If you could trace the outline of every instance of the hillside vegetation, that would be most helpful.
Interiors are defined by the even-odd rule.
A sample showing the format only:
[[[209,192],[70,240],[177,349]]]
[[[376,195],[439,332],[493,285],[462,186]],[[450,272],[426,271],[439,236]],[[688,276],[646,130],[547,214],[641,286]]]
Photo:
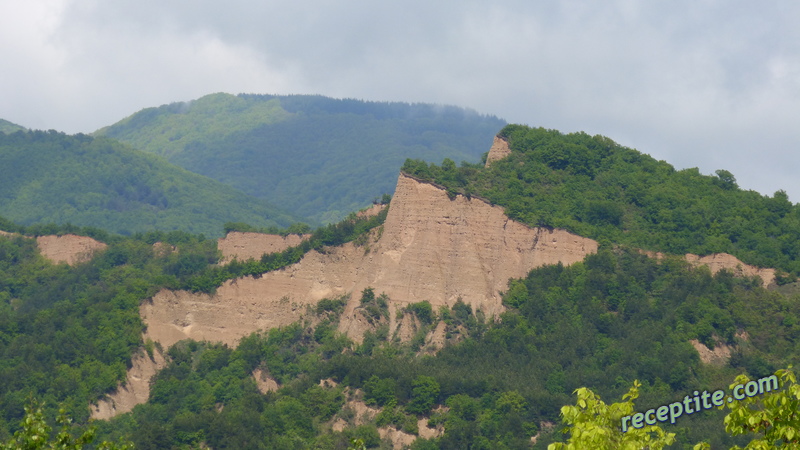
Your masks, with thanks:
[[[765,290],[754,280],[735,278],[726,271],[712,277],[706,268],[695,269],[679,259],[658,262],[635,251],[605,251],[567,268],[559,265],[534,270],[524,279],[513,283],[504,301],[510,310],[494,323],[462,302],[434,312],[426,302],[409,306],[404,313],[417,317],[422,326],[409,344],[397,343],[381,325],[358,346],[334,331],[345,300],[322,300],[317,308],[320,325],[299,324],[245,337],[236,349],[214,344],[183,341],[170,348],[172,363],[155,378],[150,402],[102,426],[104,440],[128,435],[142,448],[193,446],[203,442],[214,448],[338,448],[351,437],[362,437],[371,449],[380,446],[377,427],[389,425],[415,435],[420,417],[445,427],[444,437],[417,441],[414,449],[523,448],[531,447],[530,437],[540,433],[539,448],[564,437],[542,425],[557,421],[560,406],[570,403],[575,387],[590,386],[606,398],[620,397],[636,378],[644,384],[637,406],[641,410],[680,399],[688,392],[725,388],[738,372],[760,377],[798,357],[798,304]],[[725,435],[721,411],[711,410],[684,419],[668,429],[678,433],[679,445],[707,440],[716,448],[743,442]],[[697,337],[714,346],[715,337],[730,343],[741,328],[750,335],[725,366],[702,364],[688,340]],[[357,427],[345,405],[347,388],[364,390],[364,402],[383,409],[375,419]],[[433,356],[419,356],[426,335],[439,320],[446,322],[447,334],[460,339]],[[368,289],[361,293],[361,304],[380,323],[385,324],[381,302],[392,301]],[[283,387],[265,396],[257,390],[251,372],[261,366]],[[338,417],[352,425],[341,432],[331,431],[326,424]],[[318,381],[332,377],[340,386],[322,389]],[[436,405],[446,405],[450,410],[432,411]]]
[[[105,240],[109,247],[89,262],[75,266],[50,264],[38,252],[36,240],[21,236],[0,236],[0,441],[5,441],[16,428],[25,406],[32,397],[46,402],[48,418],[62,405],[79,423],[86,423],[89,413],[87,406],[124,379],[133,352],[141,347],[142,323],[138,313],[139,303],[162,287],[175,287],[188,267],[203,267],[217,260],[214,242],[181,232],[155,233],[126,238],[89,230],[96,237]],[[175,245],[178,251],[166,255],[153,250],[155,241]],[[45,230],[18,226],[1,219],[0,224],[23,234]],[[51,232],[59,233],[65,231],[87,234],[81,229],[49,227]]]
[[[351,212],[367,206],[376,196],[393,192],[397,171],[406,157],[435,161],[446,159],[477,161],[490,145],[492,138],[506,122],[462,108],[424,104],[386,103],[334,99],[318,96],[229,95],[220,93],[209,95],[193,101],[146,109],[95,133],[116,138],[137,148],[164,156],[171,162],[189,170],[210,177],[318,223],[337,222]]]
[[[135,150],[112,139],[78,135],[71,136],[55,132],[32,131],[0,135],[0,214],[21,224],[52,223],[99,227],[112,232],[125,234],[153,230],[180,230],[212,236],[221,236],[225,222],[245,222],[264,227],[284,227],[295,221],[291,216],[259,199],[249,196],[221,183],[169,164],[160,157]]]
[[[510,217],[533,226],[560,227],[605,242],[626,244],[643,249],[674,254],[693,253],[703,255],[718,252],[730,253],[747,263],[762,267],[775,267],[794,274],[800,273],[800,207],[791,203],[783,190],[770,197],[739,188],[732,173],[719,169],[714,176],[701,175],[697,169],[675,170],[670,164],[617,144],[604,136],[590,136],[584,133],[563,134],[554,130],[508,125],[499,134],[507,140],[513,153],[487,167],[467,164],[458,168],[453,161],[445,160],[440,166],[417,160],[407,160],[402,170],[411,175],[446,187],[451,194],[477,195],[503,207]]]
[[[96,422],[99,440],[131,439],[138,448],[196,448],[343,449],[356,437],[368,448],[390,448],[378,428],[391,427],[416,436],[425,424],[442,427],[442,436],[416,439],[411,449],[501,449],[540,448],[565,439],[558,425],[560,406],[573,403],[573,390],[585,385],[605,399],[620,398],[637,378],[642,384],[636,406],[639,411],[676,401],[695,391],[726,389],[738,373],[761,377],[800,358],[800,298],[789,289],[795,262],[789,237],[798,232],[796,208],[780,192],[770,198],[739,189],[728,172],[706,177],[693,170],[682,171],[604,138],[511,126],[503,130],[514,152],[489,167],[446,161],[440,166],[409,159],[403,170],[446,187],[453,197],[459,192],[490,199],[529,224],[566,227],[601,240],[599,251],[568,267],[560,264],[540,267],[509,283],[502,302],[508,310],[495,320],[461,301],[437,310],[425,301],[404,306],[398,313],[418,326],[405,344],[389,334],[388,315],[393,299],[371,288],[351,293],[360,305],[353,312],[372,325],[359,345],[337,331],[348,297],[324,299],[307,309],[305,322],[246,336],[235,349],[219,344],[184,340],[165,350],[170,362],[154,377],[149,402],[107,422]],[[29,397],[46,400],[45,416],[53,418],[60,402],[76,420],[76,433],[87,428],[88,405],[123,379],[133,351],[156,351],[153,342],[142,342],[139,305],[161,288],[211,291],[225,279],[281,269],[299,260],[305,252],[360,239],[372,229],[381,234],[384,214],[369,218],[351,217],[341,223],[317,229],[306,243],[279,253],[220,267],[214,241],[181,232],[114,235],[97,231],[51,226],[49,232],[91,233],[110,246],[91,261],[73,266],[49,264],[38,253],[33,240],[0,235],[0,443],[17,430]],[[782,289],[766,290],[759,279],[739,278],[724,270],[712,275],[707,267],[692,267],[681,254],[723,249],[746,259],[783,264]],[[684,417],[665,429],[676,433],[677,449],[705,440],[715,449],[745,444],[749,439],[729,436],[724,430],[722,411],[711,409]],[[732,355],[716,364],[702,363],[690,339],[712,348],[729,347]],[[381,410],[375,417],[359,421],[352,402],[357,388],[364,403]],[[252,374],[256,368],[266,373],[281,386],[276,392],[261,393]],[[436,354],[427,353],[428,338],[435,327],[444,328],[445,347]],[[35,235],[49,227],[24,227],[0,218],[0,229]],[[643,255],[640,248],[679,254],[658,259]],[[156,241],[175,246],[176,251],[154,250]],[[332,424],[346,424],[340,432]]]
[[[0,119],[0,133],[4,133],[9,134],[18,131],[23,131],[27,130],[23,127],[3,119]]]

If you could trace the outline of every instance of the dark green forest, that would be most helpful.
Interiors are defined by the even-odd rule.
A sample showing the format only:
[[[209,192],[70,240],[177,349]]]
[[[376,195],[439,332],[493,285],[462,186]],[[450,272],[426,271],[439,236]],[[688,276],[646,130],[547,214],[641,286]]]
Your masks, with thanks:
[[[420,104],[370,102],[348,99],[339,100],[320,96],[290,96],[213,94],[188,103],[178,103],[143,110],[96,133],[118,139],[136,148],[161,155],[173,163],[193,172],[208,176],[287,210],[314,223],[336,223],[351,212],[367,206],[374,196],[394,191],[397,171],[407,157],[436,161],[446,158],[475,161],[488,149],[496,132],[506,123],[502,120],[457,107]]]
[[[298,220],[258,198],[249,196],[221,183],[169,164],[160,157],[140,152],[109,138],[97,138],[80,134],[71,136],[53,131],[31,131],[0,135],[0,214],[23,225],[51,223],[98,227],[115,233],[127,234],[155,230],[179,230],[211,236],[221,236],[225,222],[244,222],[263,227],[284,227]]]

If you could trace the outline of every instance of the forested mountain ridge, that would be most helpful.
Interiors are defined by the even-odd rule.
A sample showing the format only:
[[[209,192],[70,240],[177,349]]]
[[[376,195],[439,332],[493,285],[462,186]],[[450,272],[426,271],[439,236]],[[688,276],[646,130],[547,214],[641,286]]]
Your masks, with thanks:
[[[719,169],[714,176],[701,175],[697,169],[676,170],[670,164],[617,144],[604,136],[590,136],[584,133],[563,134],[555,130],[509,125],[498,134],[508,142],[511,152],[507,156],[488,165],[462,165],[446,160],[439,166],[421,161],[407,160],[402,171],[442,186],[453,194],[476,195],[503,207],[509,216],[530,225],[565,228],[580,235],[611,243],[625,244],[646,250],[678,254],[692,253],[702,255],[717,253],[733,254],[746,263],[761,267],[773,267],[797,275],[800,271],[800,206],[791,203],[784,191],[778,191],[771,197],[739,188],[732,173]]]
[[[397,171],[407,156],[436,162],[446,157],[459,161],[477,161],[505,122],[495,117],[481,115],[471,110],[454,107],[425,104],[385,103],[302,95],[285,96],[240,94],[236,96],[218,93],[192,101],[145,109],[95,133],[116,138],[137,148],[164,156],[171,162],[194,172],[211,177],[315,222],[336,222],[351,212],[368,205],[375,196],[392,192]]]
[[[0,133],[7,133],[5,134],[12,133],[18,131],[23,131],[27,130],[23,127],[3,119],[0,119]]]
[[[31,131],[0,135],[0,214],[23,225],[53,223],[96,227],[123,234],[155,230],[179,230],[216,236],[222,235],[225,222],[247,222],[264,227],[284,227],[296,221],[292,216],[262,201],[213,180],[169,164],[160,157],[135,150],[112,139],[85,135],[68,135],[52,131]]]

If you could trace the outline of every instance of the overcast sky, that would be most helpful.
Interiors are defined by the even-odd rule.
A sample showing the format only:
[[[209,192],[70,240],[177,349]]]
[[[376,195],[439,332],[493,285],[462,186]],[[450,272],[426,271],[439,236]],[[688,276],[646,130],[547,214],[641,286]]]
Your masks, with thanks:
[[[768,194],[783,188],[796,203],[800,197],[800,1],[595,1],[404,1],[400,2],[309,0],[301,2],[183,0],[0,0],[0,117],[30,128],[55,129],[70,133],[91,132],[146,107],[193,99],[213,92],[287,94],[314,94],[370,100],[442,103],[468,107],[515,123],[603,135],[681,168],[696,167],[708,175],[721,168],[733,172],[742,187]]]

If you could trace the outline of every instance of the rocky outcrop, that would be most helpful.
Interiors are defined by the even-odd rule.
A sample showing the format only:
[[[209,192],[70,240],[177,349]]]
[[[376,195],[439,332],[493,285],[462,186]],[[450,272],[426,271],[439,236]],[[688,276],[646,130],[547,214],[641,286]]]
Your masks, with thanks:
[[[259,259],[265,254],[280,252],[298,245],[311,236],[307,234],[305,235],[290,234],[286,236],[251,232],[230,232],[223,238],[218,239],[218,248],[222,253],[223,257],[221,263],[224,264],[229,262],[235,258],[241,261],[245,261],[249,259]]]
[[[750,265],[744,263],[734,256],[726,253],[718,253],[700,257],[700,256],[692,254],[686,254],[685,257],[687,261],[696,266],[703,265],[708,266],[713,275],[723,269],[731,270],[737,276],[757,276],[761,278],[765,288],[773,283],[775,279],[775,269],[769,268],[760,268]]]
[[[256,368],[253,372],[252,375],[256,383],[258,390],[263,394],[276,391],[280,388],[277,382],[274,378],[270,377],[266,371],[260,368]]]
[[[702,266],[707,266],[713,275],[721,270],[726,269],[732,271],[735,276],[757,276],[761,278],[763,287],[766,288],[774,283],[775,279],[775,269],[769,268],[761,268],[746,264],[734,256],[726,253],[716,253],[704,256],[688,253],[684,255],[685,260],[695,267]],[[666,256],[664,253],[658,252],[643,251],[642,253],[652,258],[662,259]]]
[[[147,326],[147,336],[167,347],[184,338],[225,342],[234,346],[238,339],[254,331],[285,325],[299,319],[308,305],[315,305],[320,299],[360,292],[368,286],[388,295],[395,308],[424,300],[430,301],[435,310],[442,306],[451,306],[460,299],[491,317],[502,312],[501,294],[511,277],[524,277],[531,269],[545,264],[578,262],[597,249],[597,242],[564,231],[530,227],[506,218],[502,208],[477,199],[458,196],[451,201],[444,190],[401,174],[383,229],[374,233],[369,244],[362,247],[349,243],[322,253],[311,251],[298,263],[281,270],[267,273],[258,278],[249,277],[228,281],[213,295],[163,291],[141,306],[141,314]],[[359,295],[352,295],[340,322],[340,330],[359,340],[364,326],[355,310],[359,305]]]
[[[495,136],[492,147],[491,147],[486,160],[485,167],[489,167],[493,161],[496,161],[504,158],[511,154],[511,151],[507,141],[499,136]]]
[[[90,260],[94,254],[107,248],[106,244],[89,237],[69,234],[61,236],[54,235],[40,236],[36,238],[38,248],[41,254],[50,261],[57,264],[64,262],[69,265],[73,265]],[[18,233],[13,233],[0,230],[0,236],[7,237],[21,237],[33,239]]]
[[[64,262],[70,265],[72,265],[90,260],[94,254],[107,248],[107,245],[89,237],[68,234],[61,236],[49,235],[36,238],[38,246],[42,255],[53,262],[58,263]]]
[[[128,371],[125,384],[119,385],[115,392],[108,395],[91,408],[91,418],[106,420],[123,413],[131,411],[136,405],[144,403],[148,400],[150,392],[150,381],[157,371],[164,367],[166,363],[164,357],[156,347],[153,352],[152,359],[144,350],[132,358],[132,367]]]
[[[708,364],[721,366],[726,364],[730,358],[731,354],[733,348],[725,343],[716,342],[713,350],[707,347],[707,346],[695,339],[689,341],[698,353],[700,358],[703,363]]]
[[[416,440],[417,436],[397,429],[391,426],[385,426],[378,429],[381,439],[390,441],[392,445],[392,450],[400,450],[409,447]]]
[[[381,204],[373,204],[373,205],[356,213],[357,217],[363,218],[367,218],[372,217],[377,215],[387,207],[387,205]]]

